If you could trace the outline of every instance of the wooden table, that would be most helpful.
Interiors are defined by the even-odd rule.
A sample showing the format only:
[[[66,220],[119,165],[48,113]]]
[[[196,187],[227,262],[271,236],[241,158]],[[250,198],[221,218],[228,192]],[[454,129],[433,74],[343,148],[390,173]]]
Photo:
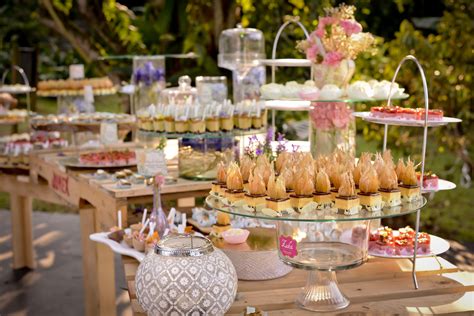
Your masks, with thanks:
[[[447,313],[458,314],[474,314],[474,273],[462,272],[455,266],[440,257],[436,257],[417,259],[417,273],[420,286],[419,290],[414,289],[411,277],[411,262],[407,259],[391,259],[371,258],[367,263],[356,269],[338,272],[338,280],[341,288],[351,301],[349,307],[336,313],[340,315],[378,315],[395,314],[400,315],[443,314]],[[239,281],[236,299],[228,312],[228,315],[242,315],[242,311],[248,306],[257,307],[271,315],[315,315],[315,313],[297,308],[294,303],[295,296],[305,284],[308,271],[294,269],[291,273],[281,278],[265,281]],[[134,315],[145,315],[136,297],[134,278],[139,262],[130,257],[122,256],[123,265]]]
[[[113,253],[107,246],[90,241],[89,235],[96,232],[107,231],[117,223],[117,211],[122,210],[122,219],[124,228],[128,223],[128,205],[134,203],[148,203],[152,201],[152,188],[143,186],[126,190],[118,189],[113,185],[94,181],[84,176],[84,170],[66,168],[59,162],[64,155],[78,154],[76,149],[69,149],[59,152],[42,152],[30,155],[30,177],[25,177],[27,185],[17,184],[17,179],[4,175],[0,175],[0,191],[12,194],[13,247],[14,255],[14,268],[28,267],[35,268],[31,216],[32,198],[68,205],[78,209],[80,216],[83,269],[84,271],[85,309],[87,315],[115,315],[115,286]],[[195,197],[207,195],[211,187],[210,182],[184,180],[179,178],[176,184],[166,185],[162,190],[162,200],[173,199],[178,200],[178,207],[193,206]],[[17,192],[16,187],[21,187]]]

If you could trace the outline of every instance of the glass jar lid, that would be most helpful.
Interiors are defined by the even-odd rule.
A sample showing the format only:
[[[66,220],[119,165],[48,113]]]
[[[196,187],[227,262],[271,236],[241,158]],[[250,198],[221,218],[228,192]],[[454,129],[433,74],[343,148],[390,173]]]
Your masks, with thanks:
[[[193,257],[205,255],[215,251],[211,241],[205,237],[201,236],[195,236],[188,234],[179,234],[177,235],[169,235],[163,239],[159,241],[155,247],[155,253],[159,255],[165,256],[178,257]]]
[[[188,75],[179,77],[178,82],[178,87],[174,87],[165,89],[161,92],[161,100],[163,104],[178,103],[178,104],[185,103],[189,99],[194,100],[197,95],[197,89],[191,86],[191,79]]]

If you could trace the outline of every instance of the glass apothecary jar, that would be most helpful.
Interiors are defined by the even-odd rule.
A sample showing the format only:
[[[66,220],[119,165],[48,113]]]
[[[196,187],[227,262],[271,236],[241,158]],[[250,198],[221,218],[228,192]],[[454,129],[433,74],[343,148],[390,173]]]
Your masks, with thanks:
[[[135,86],[135,92],[133,100],[134,110],[137,114],[143,111],[152,104],[158,104],[161,91],[165,88],[165,60],[164,56],[135,56],[133,59],[133,65],[132,82]]]
[[[198,99],[201,104],[208,104],[212,102],[223,103],[227,98],[228,89],[227,88],[227,78],[224,76],[197,76],[196,79],[196,86],[198,95]]]
[[[234,143],[235,141],[233,135],[231,134],[228,136],[217,136],[213,137],[209,136],[198,136],[190,138],[184,138],[179,140],[179,176],[183,178],[198,180],[214,180],[217,176],[217,169],[220,162],[228,163],[234,159],[235,155],[234,150],[236,147]]]

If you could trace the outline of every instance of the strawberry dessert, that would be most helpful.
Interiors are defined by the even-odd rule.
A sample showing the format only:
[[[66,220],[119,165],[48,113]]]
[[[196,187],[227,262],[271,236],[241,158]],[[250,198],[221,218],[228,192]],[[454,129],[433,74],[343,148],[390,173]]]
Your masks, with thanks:
[[[135,152],[127,150],[123,151],[118,151],[100,152],[84,154],[81,154],[79,159],[80,163],[84,165],[97,166],[116,166],[131,165],[136,164]]]

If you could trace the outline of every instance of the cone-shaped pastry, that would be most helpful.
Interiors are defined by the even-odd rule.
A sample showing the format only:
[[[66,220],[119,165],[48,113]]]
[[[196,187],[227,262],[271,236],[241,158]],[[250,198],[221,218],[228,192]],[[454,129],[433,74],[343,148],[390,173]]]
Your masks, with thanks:
[[[400,179],[401,183],[399,187],[401,194],[402,201],[410,203],[415,201],[421,198],[421,192],[420,187],[418,183],[416,175],[414,162],[408,158],[407,163],[405,167],[401,173],[402,178]]]
[[[226,185],[226,178],[227,178],[225,166],[223,162],[220,162],[218,166],[217,173],[217,177],[216,181],[212,182],[211,187],[211,194],[224,196],[225,195]]]
[[[312,195],[314,188],[313,180],[313,176],[307,170],[303,169],[296,176],[294,187],[294,194],[291,194],[290,197],[291,206],[298,209],[313,201],[313,195]]]
[[[291,207],[290,201],[287,196],[284,179],[281,176],[275,179],[275,175],[273,173],[269,179],[267,186],[267,193],[268,197],[266,200],[266,207],[278,212]]]
[[[293,168],[289,165],[286,165],[282,170],[280,176],[280,177],[284,178],[287,195],[288,196],[294,192],[295,175],[294,172]]]
[[[403,160],[401,157],[398,161],[396,168],[396,172],[398,179],[398,180],[400,184],[402,177],[403,179],[403,173],[405,169],[405,165]]]
[[[380,178],[385,168],[385,163],[380,153],[377,153],[375,158],[374,165],[375,168],[379,177]]]
[[[345,172],[342,176],[341,184],[336,198],[335,205],[339,212],[341,212],[346,215],[350,215],[357,214],[361,208],[360,204],[360,200],[356,194],[355,184],[351,172]]]
[[[232,162],[228,168],[226,186],[227,184],[227,189],[225,193],[226,198],[231,202],[235,202],[235,201],[244,199],[243,181],[241,173],[239,168],[235,162]]]
[[[266,186],[264,182],[263,178],[259,173],[255,173],[255,172],[250,174],[248,186],[248,193],[245,194],[245,199],[247,204],[255,209],[258,205],[265,205],[266,203],[265,196],[266,198]]]
[[[338,195],[338,191],[341,185],[342,179],[342,174],[346,171],[343,165],[337,164],[332,164],[328,170],[328,174],[330,178],[333,188],[332,190],[331,188],[331,197],[333,202],[334,202],[337,195]]]
[[[371,166],[371,158],[372,154],[371,153],[363,152],[357,164],[353,170],[353,176],[356,187],[356,192],[357,190],[358,192],[360,179],[362,175],[367,168]]]
[[[378,170],[377,172],[379,177],[380,185],[379,192],[381,193],[383,202],[386,207],[393,207],[401,205],[401,194],[398,188],[398,180],[396,172],[393,168],[389,167],[385,167],[381,169],[380,174]]]
[[[390,150],[385,150],[383,153],[382,157],[384,162],[386,166],[393,168],[395,168],[394,161],[393,163],[393,158]]]
[[[244,190],[248,192],[248,183],[250,174],[252,169],[253,169],[255,165],[254,161],[248,156],[246,155],[241,159],[240,164],[240,169],[242,176],[244,184]]]
[[[362,206],[369,211],[380,211],[383,207],[383,203],[381,195],[378,190],[379,190],[379,182],[377,173],[371,165],[368,169],[366,169],[360,180],[359,187],[359,191],[358,195]]]
[[[313,194],[313,199],[318,205],[318,209],[323,209],[332,207],[333,203],[331,197],[330,191],[331,189],[329,177],[324,169],[320,169],[317,174],[315,184],[315,191]]]
[[[281,152],[278,156],[275,162],[275,171],[279,174],[280,174],[284,166],[290,158],[291,153],[287,152]]]

